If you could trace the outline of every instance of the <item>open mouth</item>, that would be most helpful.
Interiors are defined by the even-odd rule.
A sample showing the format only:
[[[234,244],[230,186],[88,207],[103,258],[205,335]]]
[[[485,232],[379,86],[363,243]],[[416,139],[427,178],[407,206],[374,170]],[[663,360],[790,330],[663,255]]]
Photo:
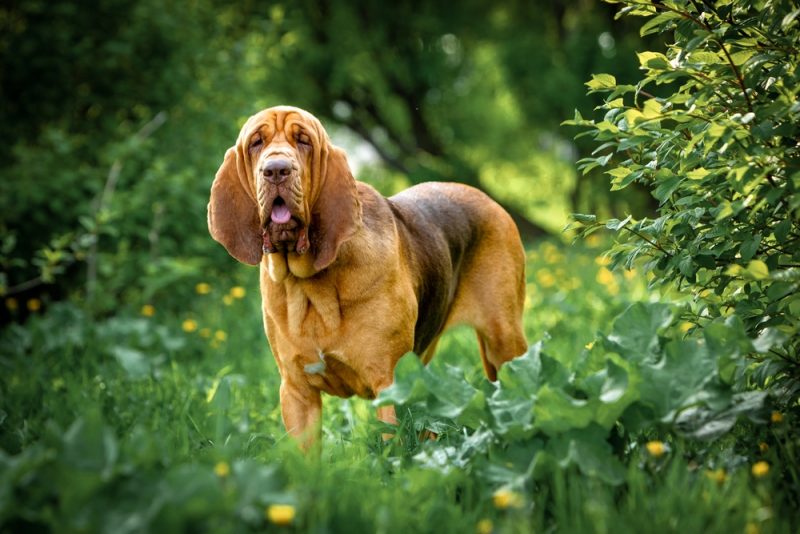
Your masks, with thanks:
[[[280,224],[285,224],[289,222],[292,216],[288,207],[282,197],[278,196],[275,200],[272,207],[270,218],[273,223]]]
[[[281,196],[276,196],[270,209],[269,219],[262,231],[263,239],[263,253],[286,252],[292,251],[303,255],[309,248],[307,229],[298,218],[293,216],[289,207],[286,202]]]

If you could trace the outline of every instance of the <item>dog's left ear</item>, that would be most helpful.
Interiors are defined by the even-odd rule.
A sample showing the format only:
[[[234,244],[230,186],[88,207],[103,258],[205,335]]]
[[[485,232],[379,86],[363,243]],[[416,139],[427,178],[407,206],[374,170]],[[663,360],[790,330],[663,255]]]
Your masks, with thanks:
[[[362,223],[362,212],[355,180],[351,173],[344,151],[329,144],[322,156],[325,160],[320,170],[321,186],[313,211],[318,221],[318,235],[316,255],[313,266],[315,271],[320,271],[326,268],[336,259],[340,246],[354,235]]]
[[[247,176],[241,144],[238,143],[227,151],[223,162],[216,174],[212,187],[208,207],[208,228],[213,238],[224,246],[233,257],[242,262],[253,266],[261,262],[263,243],[259,228],[259,218],[255,201],[246,192]]]

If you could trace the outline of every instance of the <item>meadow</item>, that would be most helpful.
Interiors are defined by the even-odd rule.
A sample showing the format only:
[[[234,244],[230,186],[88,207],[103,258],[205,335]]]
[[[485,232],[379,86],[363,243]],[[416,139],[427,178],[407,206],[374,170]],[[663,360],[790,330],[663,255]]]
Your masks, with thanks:
[[[590,420],[555,404],[546,410],[559,428],[542,432],[520,428],[497,431],[497,402],[491,415],[473,393],[490,399],[496,388],[483,377],[473,332],[459,327],[444,339],[426,377],[405,359],[393,391],[402,420],[394,438],[385,443],[370,400],[324,398],[323,443],[319,455],[303,455],[285,432],[279,414],[277,370],[263,335],[256,270],[232,264],[229,278],[190,277],[175,283],[172,291],[142,298],[108,317],[90,321],[79,303],[56,303],[42,310],[38,301],[4,301],[7,308],[30,311],[28,322],[3,330],[0,478],[0,523],[7,532],[42,530],[85,532],[200,531],[419,532],[698,532],[790,532],[797,517],[782,496],[783,481],[774,468],[774,448],[793,447],[782,414],[768,412],[744,442],[728,438],[700,441],[669,435],[674,426],[655,423],[633,442],[610,436],[597,424],[588,436],[578,435]],[[528,248],[528,296],[524,326],[530,342],[542,341],[545,366],[559,365],[561,373],[578,374],[614,319],[633,302],[680,302],[675,298],[648,290],[646,276],[638,271],[610,271],[599,236],[571,246],[546,239]],[[545,396],[526,363],[500,377],[508,409],[516,381],[520,400]],[[513,413],[518,424],[538,413],[529,406]],[[611,367],[618,374],[605,395],[622,386],[621,367]],[[438,432],[438,439],[419,439],[424,428]]]

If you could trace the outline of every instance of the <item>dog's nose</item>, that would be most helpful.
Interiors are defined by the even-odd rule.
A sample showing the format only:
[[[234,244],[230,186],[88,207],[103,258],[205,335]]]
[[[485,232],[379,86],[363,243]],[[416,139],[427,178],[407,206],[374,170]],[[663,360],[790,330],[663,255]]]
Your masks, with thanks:
[[[262,174],[269,182],[277,184],[283,182],[291,175],[292,169],[292,164],[290,160],[280,157],[268,159],[262,167]]]

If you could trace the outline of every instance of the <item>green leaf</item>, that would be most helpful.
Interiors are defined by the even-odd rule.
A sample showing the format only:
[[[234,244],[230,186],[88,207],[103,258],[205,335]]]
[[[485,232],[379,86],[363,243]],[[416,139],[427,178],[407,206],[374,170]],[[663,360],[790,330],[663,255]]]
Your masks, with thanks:
[[[711,173],[706,169],[701,167],[702,168],[697,168],[687,172],[686,177],[693,180],[700,180],[704,178]]]
[[[428,395],[428,389],[423,375],[425,368],[417,356],[410,352],[403,356],[398,362],[394,371],[394,381],[392,385],[380,392],[378,396],[373,403],[376,407],[392,404],[400,405],[426,399]]]
[[[553,439],[547,446],[547,450],[553,457],[560,468],[566,469],[572,466],[577,466],[581,473],[590,477],[596,477],[609,484],[616,485],[621,484],[624,480],[625,470],[618,458],[613,453],[611,447],[607,441],[608,431],[598,426],[594,425],[585,428],[572,430]]]
[[[151,369],[150,362],[144,353],[138,350],[122,346],[116,346],[111,349],[112,354],[130,377],[134,379],[141,379],[149,376]]]
[[[614,76],[610,74],[592,74],[592,79],[584,84],[592,91],[610,90],[616,88],[616,80]]]
[[[664,54],[650,51],[636,53],[639,59],[640,65],[644,68],[659,70],[669,69],[671,66],[668,58]]]
[[[615,321],[611,332],[605,339],[610,350],[614,350],[630,361],[639,362],[655,358],[659,348],[659,331],[671,324],[673,313],[669,305],[660,303],[635,303],[627,308]]]
[[[673,11],[665,11],[647,21],[640,29],[640,36],[644,37],[645,36],[653,33],[657,33],[666,31],[673,26],[672,21],[680,17],[680,14],[676,13]]]
[[[746,273],[756,280],[763,280],[769,278],[769,270],[767,266],[763,261],[759,260],[753,260],[748,263],[746,270]]]
[[[571,213],[571,217],[577,222],[585,224],[593,224],[597,222],[597,216],[593,214],[589,214]]]
[[[704,387],[716,377],[716,359],[710,352],[706,344],[698,340],[675,340],[668,342],[659,361],[642,365],[640,369],[642,378],[641,393],[642,402],[651,406],[655,410],[655,415],[665,421],[669,421],[676,412],[688,404],[701,399],[708,394]]]
[[[718,318],[706,326],[702,331],[710,352],[717,355],[717,365],[720,378],[726,383],[732,383],[736,370],[741,366],[745,365],[745,356],[753,350],[752,342],[746,334],[744,325],[738,316],[733,315],[726,318]]]
[[[662,204],[664,204],[678,188],[684,180],[684,178],[680,176],[672,174],[670,170],[670,176],[668,176],[658,181],[658,185],[652,192],[653,197],[657,199]]]

